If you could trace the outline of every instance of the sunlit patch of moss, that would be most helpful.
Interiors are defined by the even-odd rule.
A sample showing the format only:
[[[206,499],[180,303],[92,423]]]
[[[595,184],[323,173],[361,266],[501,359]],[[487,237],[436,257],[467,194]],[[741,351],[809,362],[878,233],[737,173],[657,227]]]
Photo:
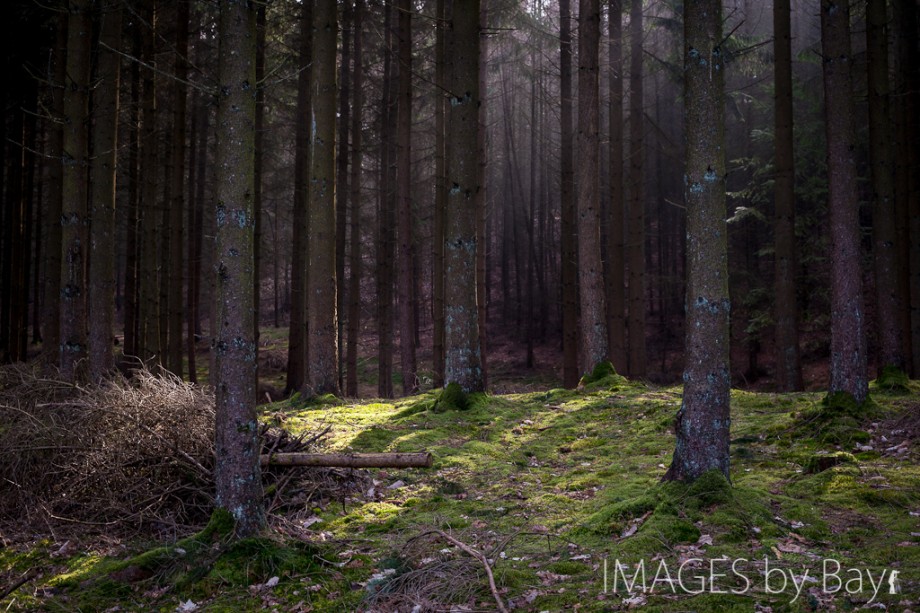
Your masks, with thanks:
[[[877,378],[874,382],[874,385],[877,389],[892,392],[904,393],[910,391],[910,381],[908,375],[902,370],[894,366],[889,365],[883,367]]]

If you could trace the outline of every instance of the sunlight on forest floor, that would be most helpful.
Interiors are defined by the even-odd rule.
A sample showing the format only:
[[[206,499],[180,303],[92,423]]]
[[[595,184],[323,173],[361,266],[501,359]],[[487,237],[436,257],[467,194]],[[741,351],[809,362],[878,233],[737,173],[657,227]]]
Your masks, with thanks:
[[[474,395],[469,410],[434,412],[435,391],[395,401],[305,403],[296,398],[263,406],[265,416],[292,432],[315,432],[329,425],[328,451],[432,451],[433,468],[367,471],[362,488],[297,514],[294,532],[274,522],[272,534],[208,555],[199,568],[191,550],[209,551],[193,538],[154,552],[172,559],[172,571],[133,578],[118,561],[148,548],[150,543],[83,538],[68,544],[63,534],[42,536],[4,534],[0,557],[0,590],[35,568],[39,574],[0,602],[0,610],[71,610],[488,611],[496,608],[481,564],[433,531],[442,531],[488,556],[500,599],[521,611],[642,609],[648,611],[777,611],[846,610],[877,602],[900,608],[916,607],[920,594],[920,469],[917,464],[920,410],[920,386],[912,381],[909,394],[872,390],[876,406],[862,419],[820,411],[822,395],[733,392],[732,488],[707,477],[692,487],[659,484],[673,453],[672,421],[680,400],[680,387],[653,387],[610,378],[581,391],[557,390],[505,395]],[[635,565],[644,563],[647,589],[643,593]],[[616,559],[628,567],[617,574]],[[623,580],[638,581],[628,591]]]

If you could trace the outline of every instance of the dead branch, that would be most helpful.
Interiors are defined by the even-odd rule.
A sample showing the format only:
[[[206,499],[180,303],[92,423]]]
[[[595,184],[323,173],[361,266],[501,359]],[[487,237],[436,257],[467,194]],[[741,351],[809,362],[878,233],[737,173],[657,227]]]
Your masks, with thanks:
[[[497,589],[491,567],[487,558],[482,553],[443,531],[438,529],[434,529],[420,536],[424,536],[428,534],[434,534],[440,536],[472,557],[480,561],[484,568],[488,578],[490,590],[496,602],[498,609],[501,613],[509,613]]]
[[[427,468],[431,466],[433,458],[430,452],[419,452],[417,453],[331,453],[327,454],[313,453],[283,453],[267,454],[260,456],[260,462],[262,466],[336,467],[353,468]]]

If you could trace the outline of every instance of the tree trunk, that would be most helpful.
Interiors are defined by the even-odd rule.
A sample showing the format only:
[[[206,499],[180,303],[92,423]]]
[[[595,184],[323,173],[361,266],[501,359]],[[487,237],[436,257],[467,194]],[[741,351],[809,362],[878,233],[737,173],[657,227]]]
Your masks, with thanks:
[[[848,3],[840,0],[821,0],[821,21],[827,145],[828,195],[831,239],[831,336],[830,394],[845,393],[861,405],[866,399],[868,394],[867,357],[864,316],[856,160],[855,155],[854,106],[850,72],[853,60],[851,51]]]
[[[352,76],[353,92],[353,106],[351,118],[351,198],[350,254],[350,272],[348,297],[346,379],[346,395],[350,397],[358,397],[357,365],[360,328],[362,259],[360,228],[361,221],[362,139],[363,99],[363,26],[364,0],[355,0],[353,21],[354,33],[354,60]]]
[[[687,215],[687,270],[685,364],[683,401],[675,422],[676,445],[672,463],[664,478],[669,480],[693,481],[709,470],[718,470],[729,478],[730,384],[729,351],[730,305],[728,289],[724,140],[724,64],[720,45],[723,41],[721,0],[701,0],[684,4],[684,93],[686,140],[685,198]]]
[[[445,98],[443,91],[446,85],[445,78],[445,29],[444,24],[445,0],[437,0],[436,6],[437,16],[435,51],[435,91],[434,96],[435,112],[435,192],[432,246],[432,299],[433,341],[433,387],[438,388],[444,386],[445,331],[444,292],[444,246],[446,206],[445,167]]]
[[[792,69],[790,15],[790,0],[776,0],[773,10],[774,25],[775,125],[775,257],[775,350],[777,390],[783,393],[802,390],[801,364],[798,343],[798,320],[795,282],[797,267],[795,232],[795,213]]]
[[[125,357],[139,355],[139,261],[140,247],[138,235],[140,207],[140,184],[139,167],[141,126],[140,121],[141,80],[139,62],[131,62],[131,82],[130,89],[131,103],[129,107],[128,168],[128,210],[125,243],[125,256],[123,352]],[[141,36],[136,30],[140,25],[135,23],[132,35],[132,53],[139,58],[141,53]]]
[[[397,115],[397,189],[399,242],[398,259],[398,293],[400,330],[399,335],[403,394],[408,395],[418,391],[417,365],[414,339],[415,321],[412,305],[412,288],[413,284],[412,263],[413,238],[412,233],[411,150],[412,98],[412,37],[411,8],[409,0],[398,0],[398,92]]]
[[[306,352],[306,284],[307,279],[306,246],[308,194],[307,181],[310,169],[310,119],[312,115],[312,99],[310,87],[310,75],[312,62],[313,2],[303,2],[301,6],[301,36],[299,60],[294,181],[294,196],[291,263],[289,345],[286,378],[286,392],[290,393],[302,389],[304,383]]]
[[[627,373],[626,321],[624,220],[625,222],[623,172],[623,92],[622,29],[622,0],[611,0],[609,10],[609,128],[610,156],[609,160],[610,188],[610,207],[607,221],[607,254],[606,285],[608,340],[608,357],[618,373]]]
[[[450,63],[448,127],[447,140],[449,144],[446,174],[448,191],[445,242],[445,346],[445,384],[458,383],[465,392],[484,391],[477,295],[477,224],[483,197],[480,170],[479,107],[481,103],[479,90],[480,50],[480,0],[454,0],[447,10],[446,21],[449,28],[447,54]]]
[[[646,307],[645,296],[646,288],[645,269],[646,265],[644,179],[643,164],[644,110],[642,73],[643,55],[642,43],[643,31],[642,0],[632,0],[630,11],[630,152],[630,180],[631,184],[626,253],[629,271],[628,284],[628,348],[628,372],[631,377],[640,378],[646,376]]]
[[[565,387],[572,388],[577,386],[580,376],[578,364],[578,247],[575,214],[573,153],[572,96],[572,48],[570,0],[560,0],[560,50],[561,142],[560,146],[561,164],[561,250],[561,271],[563,358],[563,378]]]
[[[96,81],[93,96],[94,149],[92,167],[92,209],[89,293],[92,306],[89,323],[89,360],[91,379],[98,381],[110,374],[115,366],[112,336],[115,316],[115,230],[116,184],[120,74],[121,58],[118,54],[122,38],[122,4],[118,3],[100,15],[101,28]]]
[[[255,115],[255,96],[254,92],[256,43],[255,12],[249,3],[222,0],[220,4],[219,40],[219,96],[218,100],[217,197],[215,204],[217,285],[216,308],[217,323],[213,327],[216,370],[213,381],[216,393],[215,456],[216,507],[231,511],[236,523],[234,537],[244,538],[255,534],[265,525],[259,459],[258,424],[256,414],[256,352],[253,317],[253,215]]]
[[[880,373],[889,366],[905,373],[906,361],[902,343],[901,314],[902,297],[899,292],[894,183],[894,167],[889,93],[888,48],[888,23],[887,4],[885,0],[867,0],[867,58],[870,138],[869,147],[873,192],[873,249],[877,306],[876,315],[879,349],[877,364]]]
[[[310,279],[308,298],[308,386],[311,395],[339,394],[338,363],[337,284],[335,262],[336,244],[335,185],[335,166],[337,93],[336,72],[337,6],[335,0],[317,0],[314,5],[313,22],[313,64],[311,73],[312,111],[311,166],[308,213],[310,233],[308,248]]]
[[[265,84],[266,39],[267,33],[266,11],[269,0],[256,4],[256,27],[257,31],[256,50],[256,95],[254,158],[254,183],[253,204],[254,210],[253,285],[254,307],[254,337],[258,354],[260,330],[262,272],[263,194],[263,181],[265,158],[264,154]],[[258,358],[257,360],[257,382],[258,380]]]
[[[579,49],[577,163],[578,169],[577,191],[579,286],[581,317],[582,371],[589,371],[597,364],[607,360],[607,337],[604,283],[600,247],[599,176],[599,78],[598,59],[599,55],[600,13],[598,0],[579,0]]]
[[[62,232],[61,305],[61,374],[64,379],[72,381],[78,378],[78,365],[87,355],[86,267],[87,247],[88,149],[88,128],[87,123],[89,91],[91,34],[90,3],[86,0],[70,0],[64,104],[64,133],[63,137],[64,167],[62,194],[63,206],[61,218]]]

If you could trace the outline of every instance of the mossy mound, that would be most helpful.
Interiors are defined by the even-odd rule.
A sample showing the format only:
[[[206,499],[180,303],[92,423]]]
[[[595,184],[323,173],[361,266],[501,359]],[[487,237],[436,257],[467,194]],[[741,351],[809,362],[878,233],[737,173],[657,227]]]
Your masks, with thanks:
[[[817,454],[813,455],[806,460],[803,465],[803,471],[807,474],[816,474],[842,464],[848,464],[857,465],[857,460],[852,454],[845,452],[836,452],[828,454]]]
[[[432,407],[432,411],[439,413],[451,410],[467,410],[470,406],[470,400],[468,394],[462,390],[461,386],[456,382],[451,382],[443,389]]]
[[[603,361],[595,365],[591,372],[583,375],[579,382],[579,388],[587,391],[617,387],[628,382],[625,378],[617,374],[611,362],[607,361]]]
[[[794,438],[807,437],[822,443],[845,446],[852,446],[858,443],[866,443],[871,436],[862,428],[863,424],[877,416],[878,407],[869,397],[862,403],[857,402],[848,394],[841,391],[827,394],[820,404],[811,409],[803,411],[796,417],[791,427],[785,431],[785,434]]]
[[[908,375],[902,370],[894,366],[889,365],[882,368],[875,382],[876,385],[879,389],[891,392],[910,392]]]

